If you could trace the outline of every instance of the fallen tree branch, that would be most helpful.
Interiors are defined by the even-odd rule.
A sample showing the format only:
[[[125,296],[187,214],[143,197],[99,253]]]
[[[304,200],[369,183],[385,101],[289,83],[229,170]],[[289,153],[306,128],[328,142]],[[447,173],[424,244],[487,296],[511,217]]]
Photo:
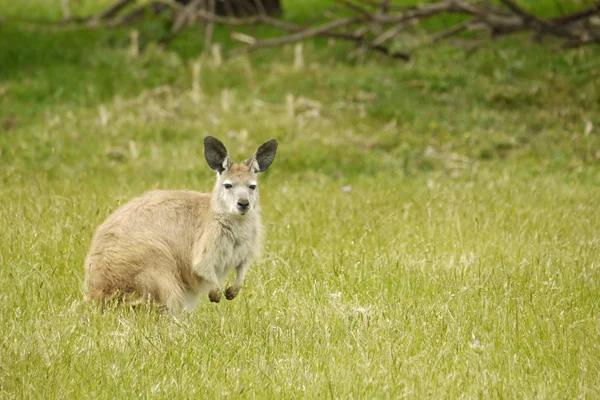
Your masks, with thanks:
[[[498,0],[504,4],[512,11],[523,19],[523,23],[527,26],[532,26],[538,30],[547,32],[557,36],[564,36],[576,39],[577,37],[573,32],[565,28],[564,27],[542,19],[526,11],[511,0]]]
[[[251,45],[245,50],[252,51],[258,48],[271,47],[300,41],[312,37],[318,36],[343,26],[348,26],[361,20],[361,18],[352,17],[354,18],[347,18],[336,20],[318,27],[310,28],[296,33],[276,38],[262,40]]]
[[[468,20],[461,23],[453,26],[445,30],[437,32],[431,35],[431,42],[437,42],[458,34],[475,26],[477,23],[476,19],[472,20]]]
[[[119,0],[111,6],[106,9],[102,12],[90,18],[88,22],[90,24],[98,24],[100,21],[109,19],[117,15],[119,12],[130,4],[137,0]]]
[[[582,20],[590,17],[600,13],[600,0],[595,5],[583,10],[559,17],[552,18],[551,21],[558,24],[568,24]]]
[[[372,19],[372,13],[368,10],[362,7],[355,4],[351,1],[347,0],[335,0],[336,2],[341,4],[348,8],[349,9],[359,13],[360,14],[368,19]]]
[[[455,13],[473,15],[479,14],[480,10],[468,4],[462,2],[451,0],[447,0],[441,2],[428,4],[416,7],[405,12],[385,15],[372,14],[372,18],[377,22],[387,24],[392,24],[404,22],[412,19],[421,20],[432,17],[439,14],[446,13]]]
[[[163,12],[170,9],[176,11],[180,11],[184,8],[177,3],[163,0],[158,0],[137,7],[127,14],[117,18],[114,18],[109,24],[109,26],[120,26],[132,23],[150,13],[154,16],[158,16]]]
[[[105,22],[109,25],[121,25],[132,22],[150,12],[155,16],[171,8],[171,35],[162,43],[167,43],[180,32],[186,24],[194,24],[198,20],[204,22],[204,47],[207,52],[212,45],[214,26],[219,25],[234,27],[262,24],[271,26],[284,32],[278,36],[266,38],[255,37],[241,32],[232,32],[232,37],[244,43],[243,47],[234,50],[233,54],[299,42],[315,37],[328,37],[354,43],[358,48],[354,53],[364,54],[365,50],[371,50],[397,59],[408,60],[410,56],[409,52],[392,50],[408,35],[423,35],[423,29],[418,28],[422,21],[442,15],[459,14],[468,18],[444,29],[427,34],[425,40],[411,40],[419,46],[434,43],[468,32],[472,35],[481,35],[480,30],[488,34],[485,38],[524,32],[530,32],[537,36],[551,36],[563,40],[565,48],[600,43],[600,28],[591,18],[600,14],[600,1],[579,11],[551,18],[543,18],[528,11],[518,4],[518,0],[439,0],[411,6],[395,5],[388,0],[333,0],[341,9],[339,13],[326,13],[320,16],[328,21],[315,25],[315,18],[305,26],[269,16],[261,0],[244,1],[238,0],[157,0],[143,5],[124,15],[119,14],[137,0],[116,0],[114,4],[98,14],[87,18],[75,17],[67,22],[86,22],[90,24]],[[217,3],[221,9],[221,14],[216,13]]]
[[[193,19],[197,12],[199,7],[203,2],[205,0],[193,0],[176,14],[171,30],[171,34],[175,34],[179,32],[186,22]]]

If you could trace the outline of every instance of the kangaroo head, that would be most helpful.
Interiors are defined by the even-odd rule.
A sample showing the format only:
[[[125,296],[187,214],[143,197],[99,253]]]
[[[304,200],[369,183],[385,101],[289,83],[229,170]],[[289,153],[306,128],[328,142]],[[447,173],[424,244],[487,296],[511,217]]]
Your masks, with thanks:
[[[217,181],[213,193],[213,209],[218,213],[236,216],[244,216],[249,213],[257,211],[259,199],[257,177],[258,173],[266,170],[274,161],[278,145],[277,141],[272,139],[262,144],[252,156],[242,163],[235,163],[230,160],[227,150],[221,141],[208,135],[204,140],[204,152],[207,163],[213,170],[217,171]]]

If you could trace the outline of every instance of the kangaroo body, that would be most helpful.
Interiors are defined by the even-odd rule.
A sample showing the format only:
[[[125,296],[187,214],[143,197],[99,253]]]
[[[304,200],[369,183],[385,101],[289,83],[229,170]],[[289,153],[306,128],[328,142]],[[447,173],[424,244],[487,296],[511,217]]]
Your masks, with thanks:
[[[205,155],[210,166],[218,172],[215,187],[211,194],[188,191],[152,191],[127,203],[112,214],[97,230],[85,263],[87,297],[91,300],[106,301],[116,296],[128,303],[151,300],[170,309],[194,308],[201,294],[207,292],[211,301],[218,302],[221,297],[221,287],[234,268],[237,273],[235,281],[225,292],[226,298],[231,300],[238,294],[250,265],[259,256],[262,245],[262,230],[256,179],[257,173],[266,170],[273,160],[277,146],[276,141],[269,141],[244,163],[236,164],[231,162],[223,145],[216,139],[209,137],[205,141]]]

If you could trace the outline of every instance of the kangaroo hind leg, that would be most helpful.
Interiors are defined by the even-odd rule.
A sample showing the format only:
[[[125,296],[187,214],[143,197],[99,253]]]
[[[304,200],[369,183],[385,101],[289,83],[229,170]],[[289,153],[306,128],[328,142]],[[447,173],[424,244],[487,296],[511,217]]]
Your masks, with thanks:
[[[154,302],[158,305],[165,308],[170,311],[179,311],[184,305],[184,293],[179,283],[172,274],[161,271],[145,271],[136,276],[136,281],[137,293],[145,300],[149,300]]]

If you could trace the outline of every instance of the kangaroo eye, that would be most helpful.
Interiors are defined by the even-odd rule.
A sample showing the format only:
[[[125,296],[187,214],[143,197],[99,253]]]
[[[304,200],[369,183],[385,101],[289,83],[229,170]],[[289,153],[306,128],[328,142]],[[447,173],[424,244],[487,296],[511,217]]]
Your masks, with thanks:
[[[257,185],[249,185],[249,187],[251,190],[255,190],[257,187]]]
[[[226,189],[230,189],[234,186],[232,184],[226,183],[225,185],[224,183],[224,188]]]

